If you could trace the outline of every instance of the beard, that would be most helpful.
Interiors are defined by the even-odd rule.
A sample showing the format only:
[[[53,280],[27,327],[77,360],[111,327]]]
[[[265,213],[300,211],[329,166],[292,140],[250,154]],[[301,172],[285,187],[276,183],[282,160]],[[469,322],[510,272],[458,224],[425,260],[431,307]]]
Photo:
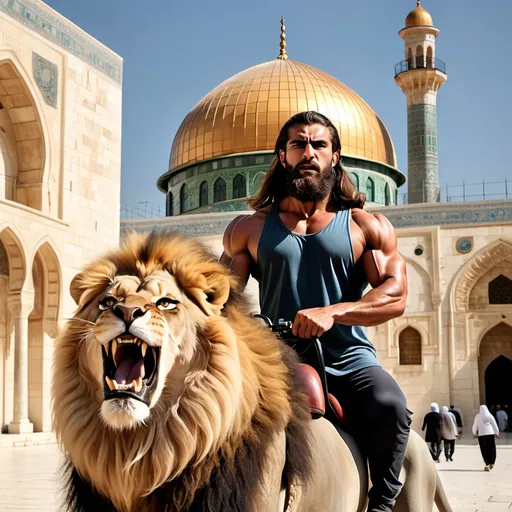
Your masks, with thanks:
[[[318,201],[327,198],[331,192],[336,180],[336,171],[331,167],[321,170],[319,170],[315,173],[307,176],[301,174],[300,169],[303,164],[293,167],[286,162],[285,170],[286,172],[286,195],[297,199],[304,202]]]

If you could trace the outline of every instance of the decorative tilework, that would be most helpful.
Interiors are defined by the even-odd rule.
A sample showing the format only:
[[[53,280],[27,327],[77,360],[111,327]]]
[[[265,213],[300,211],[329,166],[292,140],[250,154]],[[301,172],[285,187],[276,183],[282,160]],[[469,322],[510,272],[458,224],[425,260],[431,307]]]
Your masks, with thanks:
[[[24,25],[67,51],[103,73],[120,85],[122,81],[122,59],[108,52],[102,45],[86,34],[79,30],[64,18],[55,15],[44,3],[33,0],[0,0],[0,10]]]
[[[55,108],[57,107],[58,83],[58,66],[34,52],[33,53],[33,75],[46,103]]]
[[[438,202],[440,193],[438,163],[437,134],[437,123],[436,106],[428,104],[416,104],[408,107],[408,203]]]
[[[442,203],[426,205],[413,205],[377,208],[372,208],[371,213],[383,213],[396,228],[420,227],[442,225],[487,224],[512,223],[512,200],[502,200],[498,201],[486,201],[471,203]],[[242,210],[239,200],[226,202],[226,206],[230,202],[234,209],[231,213],[211,213],[160,218],[155,219],[121,220],[121,235],[131,230],[139,232],[147,232],[153,229],[170,229],[179,231],[190,236],[218,236],[222,235],[228,224],[241,212],[249,210]]]
[[[465,254],[470,253],[473,248],[474,244],[473,239],[473,237],[462,237],[457,240],[455,246],[458,252]]]

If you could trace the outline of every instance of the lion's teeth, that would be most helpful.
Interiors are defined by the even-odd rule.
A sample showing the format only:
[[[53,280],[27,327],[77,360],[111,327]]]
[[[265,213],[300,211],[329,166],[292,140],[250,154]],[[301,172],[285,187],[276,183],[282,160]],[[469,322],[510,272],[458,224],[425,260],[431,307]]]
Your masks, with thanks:
[[[118,345],[118,344],[117,340],[113,339],[111,343],[111,356],[115,366],[117,367],[116,359],[115,356],[117,351]]]
[[[148,343],[143,342],[141,345],[141,350],[142,356],[144,359],[147,349],[148,345],[146,344]]]
[[[117,389],[116,382],[111,380],[108,376],[105,376],[105,379],[108,386],[110,390],[113,390]]]

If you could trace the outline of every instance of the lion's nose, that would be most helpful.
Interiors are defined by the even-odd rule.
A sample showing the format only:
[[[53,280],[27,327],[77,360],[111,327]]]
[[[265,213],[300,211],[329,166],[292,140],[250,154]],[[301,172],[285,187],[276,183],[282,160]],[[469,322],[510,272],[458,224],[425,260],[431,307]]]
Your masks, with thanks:
[[[144,315],[144,311],[139,307],[129,307],[121,304],[117,304],[113,309],[114,314],[118,317],[125,322],[127,329],[135,319]]]

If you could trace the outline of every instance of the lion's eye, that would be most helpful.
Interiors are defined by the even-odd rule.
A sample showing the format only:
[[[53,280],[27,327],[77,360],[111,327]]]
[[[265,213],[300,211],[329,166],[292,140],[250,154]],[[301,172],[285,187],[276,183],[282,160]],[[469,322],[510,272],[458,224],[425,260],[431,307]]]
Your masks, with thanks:
[[[172,299],[168,297],[161,297],[156,303],[157,308],[163,311],[167,311],[170,310],[175,309],[177,304],[179,304],[179,301]]]
[[[110,309],[117,303],[117,299],[115,297],[111,296],[107,296],[103,298],[100,301],[98,306],[100,310],[105,310]]]

